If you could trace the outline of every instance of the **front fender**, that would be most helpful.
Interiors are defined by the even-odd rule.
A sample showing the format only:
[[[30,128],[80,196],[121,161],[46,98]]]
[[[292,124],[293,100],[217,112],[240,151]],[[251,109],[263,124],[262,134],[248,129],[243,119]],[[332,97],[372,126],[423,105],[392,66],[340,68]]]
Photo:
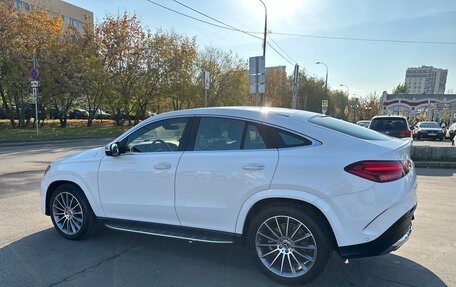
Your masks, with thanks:
[[[46,195],[50,185],[55,182],[60,181],[67,181],[75,184],[79,186],[84,193],[94,213],[98,217],[103,217],[105,215],[100,203],[97,191],[91,190],[85,182],[80,178],[72,175],[62,174],[61,175],[51,176],[46,176],[41,184],[41,203],[43,213],[46,209]]]
[[[343,235],[342,225],[332,208],[323,200],[316,195],[300,191],[280,189],[271,189],[258,192],[249,197],[242,206],[239,212],[236,224],[235,232],[238,234],[242,234],[248,213],[253,206],[258,202],[265,199],[289,199],[302,201],[315,207],[323,213],[330,225],[338,243]]]

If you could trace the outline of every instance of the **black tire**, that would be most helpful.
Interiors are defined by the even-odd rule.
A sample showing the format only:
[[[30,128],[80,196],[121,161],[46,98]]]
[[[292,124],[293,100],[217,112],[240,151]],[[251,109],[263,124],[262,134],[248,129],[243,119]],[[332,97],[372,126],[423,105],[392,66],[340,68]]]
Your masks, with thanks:
[[[77,185],[65,183],[56,188],[51,197],[49,204],[50,217],[55,228],[64,238],[72,240],[78,240],[86,238],[93,233],[96,227],[96,218],[82,190]],[[75,207],[74,213],[70,214],[72,221],[64,219],[60,213],[63,213],[62,205],[56,202],[56,198],[61,203],[66,197],[71,199],[71,196],[75,197],[71,201],[70,205]],[[82,224],[79,225],[79,229],[75,233],[70,232],[76,230],[78,221],[76,220],[76,216],[82,218]],[[60,226],[61,222],[68,222],[68,225]],[[75,222],[74,226],[69,225],[73,222]],[[71,231],[66,232],[66,228]],[[76,205],[79,204],[79,207]]]
[[[326,266],[332,251],[331,237],[324,220],[316,213],[301,206],[287,205],[273,205],[265,208],[254,217],[249,223],[246,241],[248,251],[253,260],[255,265],[267,276],[283,284],[303,284],[311,282],[322,273]],[[257,247],[256,242],[263,236],[257,235],[257,231],[262,228],[264,222],[268,222],[272,217],[285,218],[290,217],[303,224],[306,229],[313,236],[312,240],[316,247],[315,253],[313,253],[314,259],[313,263],[305,273],[295,277],[287,277],[281,274],[277,274],[271,269],[265,266],[264,259],[260,258],[261,248],[270,248],[267,252],[276,247]],[[291,266],[294,265],[303,271],[302,264],[292,260],[293,264],[290,262],[288,266],[291,274]],[[274,258],[276,255],[281,258],[279,250],[275,252],[279,252],[271,254]],[[294,249],[296,243],[292,242],[290,250]],[[290,239],[297,239],[292,236],[300,232],[292,234]],[[283,227],[283,221],[277,224]],[[292,258],[289,253],[286,258]],[[285,262],[278,259],[276,262]],[[278,249],[284,247],[277,245]],[[300,224],[295,229],[299,229]],[[296,241],[305,242],[298,239]],[[276,227],[276,231],[280,230]]]

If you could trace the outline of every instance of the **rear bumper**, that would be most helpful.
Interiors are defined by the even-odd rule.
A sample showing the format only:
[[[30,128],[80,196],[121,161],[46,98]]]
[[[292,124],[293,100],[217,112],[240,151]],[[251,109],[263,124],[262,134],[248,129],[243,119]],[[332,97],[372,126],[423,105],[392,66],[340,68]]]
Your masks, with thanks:
[[[415,206],[400,218],[378,238],[372,241],[366,243],[354,245],[339,247],[339,253],[342,258],[354,258],[375,256],[385,254],[396,250],[402,246],[408,239],[412,230],[412,221],[414,218],[414,212],[417,206]]]

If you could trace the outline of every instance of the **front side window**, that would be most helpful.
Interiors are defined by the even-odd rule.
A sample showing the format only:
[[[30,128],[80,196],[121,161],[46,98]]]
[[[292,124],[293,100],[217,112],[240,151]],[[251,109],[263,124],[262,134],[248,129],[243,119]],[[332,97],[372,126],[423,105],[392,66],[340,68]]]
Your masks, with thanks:
[[[169,119],[149,124],[139,129],[128,136],[125,146],[125,152],[134,152],[138,153],[151,152],[166,152],[182,150],[182,138],[189,119],[187,118],[177,118],[175,119]]]
[[[224,118],[201,118],[195,140],[194,151],[203,151],[226,150],[241,150],[242,136],[244,131],[245,123],[244,121]]]

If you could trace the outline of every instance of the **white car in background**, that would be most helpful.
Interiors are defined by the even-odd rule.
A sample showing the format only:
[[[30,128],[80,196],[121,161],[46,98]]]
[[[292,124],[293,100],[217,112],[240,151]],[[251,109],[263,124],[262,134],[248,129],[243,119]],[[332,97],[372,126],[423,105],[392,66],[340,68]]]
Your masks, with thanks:
[[[50,216],[57,231],[67,239],[80,239],[88,236],[98,221],[111,229],[212,243],[244,242],[255,263],[265,274],[283,283],[304,283],[312,281],[323,271],[333,249],[344,258],[372,256],[383,254],[399,248],[410,235],[416,202],[416,173],[410,157],[410,142],[394,139],[363,127],[319,114],[289,109],[246,107],[225,107],[175,111],[154,116],[133,127],[107,146],[93,149],[59,159],[48,167],[41,185],[41,206],[44,213]]]

